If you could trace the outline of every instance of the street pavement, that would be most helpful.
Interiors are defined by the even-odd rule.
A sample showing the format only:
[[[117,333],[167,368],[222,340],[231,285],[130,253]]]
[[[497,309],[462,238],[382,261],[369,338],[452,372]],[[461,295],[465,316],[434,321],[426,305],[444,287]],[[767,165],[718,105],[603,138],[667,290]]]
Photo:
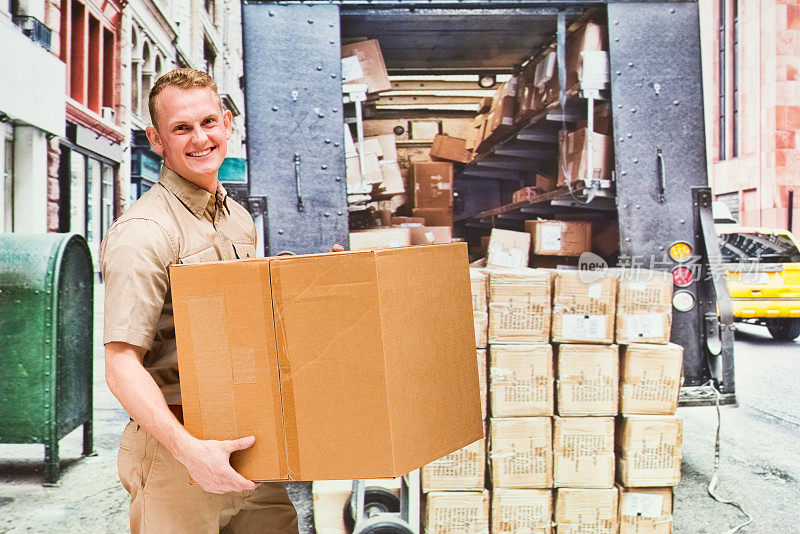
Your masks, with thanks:
[[[754,522],[738,531],[747,534],[800,532],[800,404],[796,402],[800,384],[795,378],[800,370],[800,342],[774,342],[762,327],[741,325],[736,337],[736,363],[738,408],[722,408],[721,468],[717,493],[724,498],[739,501],[752,516]],[[118,482],[116,471],[116,452],[120,435],[129,418],[105,386],[101,341],[102,317],[102,287],[98,287],[95,300],[94,421],[96,455],[81,458],[81,429],[76,430],[61,441],[62,475],[56,487],[42,486],[43,447],[39,445],[0,445],[0,533],[121,533],[127,531],[127,495]],[[713,473],[716,414],[715,408],[680,408],[684,423],[682,480],[675,493],[675,532],[690,534],[726,533],[745,519],[735,508],[716,502],[707,495],[706,489]],[[292,483],[289,490],[298,509],[301,533],[313,533],[312,506],[309,483]]]

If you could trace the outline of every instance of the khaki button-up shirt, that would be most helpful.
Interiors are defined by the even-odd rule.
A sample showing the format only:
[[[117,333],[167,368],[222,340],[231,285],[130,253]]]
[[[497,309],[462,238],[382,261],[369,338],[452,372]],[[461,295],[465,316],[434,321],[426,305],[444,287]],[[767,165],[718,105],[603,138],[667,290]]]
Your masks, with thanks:
[[[110,228],[101,246],[101,272],[105,283],[104,344],[113,341],[124,342],[147,349],[143,363],[160,388],[168,404],[181,404],[176,346],[168,266],[178,263],[188,263],[254,257],[256,234],[252,217],[244,208],[228,197],[220,183],[215,196],[163,166],[159,182],[134,203]]]

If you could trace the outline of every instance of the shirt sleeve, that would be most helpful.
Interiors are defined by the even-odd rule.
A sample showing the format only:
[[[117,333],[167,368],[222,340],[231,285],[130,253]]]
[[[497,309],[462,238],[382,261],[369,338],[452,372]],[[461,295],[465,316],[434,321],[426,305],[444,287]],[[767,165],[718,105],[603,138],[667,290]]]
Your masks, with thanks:
[[[149,350],[154,342],[159,320],[169,288],[168,266],[174,262],[177,255],[172,239],[158,223],[145,219],[132,219],[120,223],[111,230],[103,241],[101,255],[101,271],[105,284],[103,344],[114,341],[125,342]]]

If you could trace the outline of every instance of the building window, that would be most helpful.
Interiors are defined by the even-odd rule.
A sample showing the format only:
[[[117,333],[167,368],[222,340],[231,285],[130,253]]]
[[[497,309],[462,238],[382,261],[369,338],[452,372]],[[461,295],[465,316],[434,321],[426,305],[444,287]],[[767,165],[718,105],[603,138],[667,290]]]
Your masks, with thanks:
[[[103,14],[78,0],[61,0],[61,58],[67,66],[67,84],[69,97],[96,113],[101,115],[103,107],[116,108],[115,88],[114,84],[116,36],[110,23]]]
[[[86,71],[85,36],[86,23],[85,22],[85,9],[84,5],[76,1],[71,3],[71,22],[70,27],[71,37],[70,42],[68,64],[70,84],[70,97],[75,100],[82,103],[85,102],[85,81]]]
[[[214,68],[216,60],[216,53],[212,44],[206,39],[204,42],[204,51],[205,69],[208,75],[214,78]]]
[[[212,23],[216,25],[216,6],[214,0],[204,0],[204,6],[207,13]]]
[[[718,133],[719,151],[718,156],[719,160],[724,160],[730,157],[738,157],[739,153],[740,122],[739,117],[739,78],[738,73],[740,61],[739,38],[739,0],[719,0],[718,4],[719,18],[718,81],[719,94]]]
[[[59,173],[69,184],[62,184],[62,206],[68,210],[68,216],[61,219],[60,231],[79,233],[85,237],[97,266],[100,244],[114,218],[114,184],[117,167],[106,160],[98,158],[72,147],[62,145],[62,167]],[[63,167],[66,162],[67,168]]]

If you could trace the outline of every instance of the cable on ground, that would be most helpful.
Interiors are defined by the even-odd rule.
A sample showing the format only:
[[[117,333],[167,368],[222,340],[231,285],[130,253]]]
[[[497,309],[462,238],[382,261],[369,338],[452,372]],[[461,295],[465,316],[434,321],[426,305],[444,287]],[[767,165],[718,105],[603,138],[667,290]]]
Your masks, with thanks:
[[[719,479],[719,474],[721,454],[720,452],[721,420],[720,401],[721,395],[715,386],[712,379],[706,385],[711,387],[713,391],[717,418],[715,445],[715,449],[714,468],[712,477],[707,489],[709,495],[718,502],[732,506],[738,509],[746,518],[744,522],[726,532],[726,534],[735,534],[741,529],[752,523],[752,517],[745,509],[741,503],[732,500],[721,498],[716,492]]]

